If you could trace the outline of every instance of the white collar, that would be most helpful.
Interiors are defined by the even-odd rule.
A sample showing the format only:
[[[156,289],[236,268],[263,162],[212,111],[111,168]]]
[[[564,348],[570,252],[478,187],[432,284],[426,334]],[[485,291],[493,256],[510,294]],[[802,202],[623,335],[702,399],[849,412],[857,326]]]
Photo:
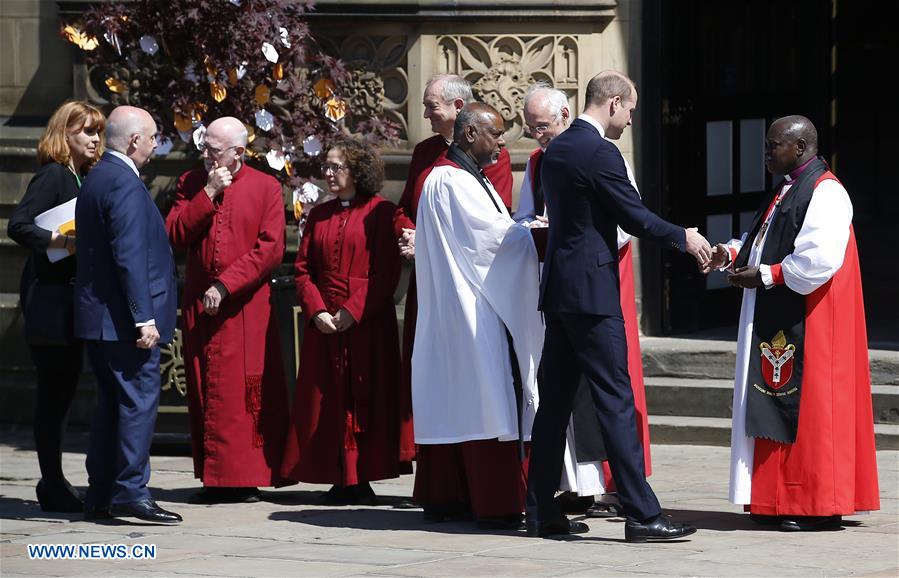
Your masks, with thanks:
[[[605,132],[601,124],[591,116],[584,113],[577,118],[592,125],[599,133],[601,137],[605,138]]]
[[[131,158],[124,154],[118,151],[112,150],[108,150],[109,153],[124,161],[133,171],[139,178],[140,174],[136,166]]]

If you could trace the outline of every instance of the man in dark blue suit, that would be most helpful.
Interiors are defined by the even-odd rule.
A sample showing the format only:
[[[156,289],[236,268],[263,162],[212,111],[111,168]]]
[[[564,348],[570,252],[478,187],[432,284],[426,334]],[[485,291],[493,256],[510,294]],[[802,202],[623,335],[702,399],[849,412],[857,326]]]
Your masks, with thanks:
[[[546,335],[543,358],[544,381],[539,388],[540,403],[532,434],[527,509],[527,533],[534,536],[588,532],[586,524],[570,521],[562,515],[553,497],[561,475],[566,427],[570,418],[574,396],[581,373],[588,379],[620,500],[628,519],[625,526],[626,541],[679,538],[696,532],[692,526],[672,522],[662,516],[660,506],[645,477],[643,451],[637,434],[633,396],[628,372],[626,338],[619,297],[617,254],[617,226],[631,234],[694,255],[703,267],[711,258],[710,244],[694,229],[684,229],[661,219],[646,208],[629,180],[620,151],[608,139],[618,139],[630,122],[638,97],[632,81],[619,72],[606,71],[591,79],[587,87],[585,112],[549,144],[543,159],[542,176],[550,227],[541,285],[540,308],[545,313]]]
[[[92,425],[87,461],[89,485],[85,501],[85,518],[134,517],[146,521],[170,524],[179,523],[183,518],[158,506],[151,497],[147,486],[150,474],[149,453],[160,394],[160,351],[156,344],[170,342],[174,335],[177,301],[174,264],[162,218],[137,171],[148,162],[156,147],[156,123],[146,110],[125,106],[114,109],[107,120],[106,145],[108,150],[85,180],[76,205],[77,238],[76,242],[77,268],[75,291],[75,335],[84,341],[98,384],[98,401]]]

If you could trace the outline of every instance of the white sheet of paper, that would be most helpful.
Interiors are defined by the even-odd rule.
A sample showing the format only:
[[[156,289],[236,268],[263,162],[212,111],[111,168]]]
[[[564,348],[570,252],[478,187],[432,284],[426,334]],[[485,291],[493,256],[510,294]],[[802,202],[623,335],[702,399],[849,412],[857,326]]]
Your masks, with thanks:
[[[38,215],[34,221],[35,225],[49,231],[54,231],[58,230],[60,226],[74,220],[75,216],[75,209],[77,198],[52,208]],[[68,250],[63,248],[47,248],[47,255],[50,262],[56,262],[70,256]]]

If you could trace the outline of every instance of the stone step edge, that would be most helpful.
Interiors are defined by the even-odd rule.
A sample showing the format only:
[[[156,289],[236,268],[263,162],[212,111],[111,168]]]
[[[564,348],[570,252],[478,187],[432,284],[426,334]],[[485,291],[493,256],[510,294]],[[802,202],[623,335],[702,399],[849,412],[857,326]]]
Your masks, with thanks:
[[[693,378],[662,376],[650,376],[644,378],[644,386],[655,388],[719,389],[732,390],[735,382],[731,379]],[[899,395],[899,384],[872,384],[872,394],[893,395]]]
[[[644,375],[648,377],[679,377],[701,379],[733,379],[736,354],[736,341],[690,339],[678,337],[641,337],[641,345]],[[892,385],[899,385],[899,351],[871,349],[869,355],[872,382],[877,384]]]
[[[650,439],[652,444],[689,444],[702,445],[729,446],[730,442],[731,419],[726,418],[693,417],[671,416],[658,416],[650,415],[648,419],[650,428]],[[877,450],[899,450],[899,424],[874,424],[874,430]]]

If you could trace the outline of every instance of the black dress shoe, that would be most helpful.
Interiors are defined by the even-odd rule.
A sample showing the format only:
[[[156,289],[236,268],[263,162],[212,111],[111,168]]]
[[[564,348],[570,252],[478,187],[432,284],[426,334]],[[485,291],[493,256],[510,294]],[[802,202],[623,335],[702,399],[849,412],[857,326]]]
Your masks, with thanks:
[[[127,517],[134,517],[144,521],[165,524],[176,524],[182,522],[182,517],[175,513],[167,511],[158,506],[153,499],[149,498],[135,502],[109,505],[109,515],[116,518]]]
[[[84,508],[82,498],[78,490],[72,486],[68,481],[64,479],[52,484],[42,479],[37,483],[36,490],[36,495],[42,511],[47,512],[72,513],[82,512]]]
[[[514,514],[506,516],[482,517],[477,518],[476,524],[480,529],[497,530],[508,530],[517,531],[526,529],[524,514]]]
[[[570,520],[563,516],[558,517],[560,518],[540,522],[529,520],[526,523],[526,528],[527,536],[532,537],[543,537],[556,535],[577,534],[589,532],[589,526],[584,523]]]
[[[647,522],[642,523],[629,519],[625,525],[625,538],[626,542],[645,542],[649,540],[668,540],[680,538],[690,535],[696,532],[696,528],[688,524],[677,522],[673,522],[661,515]]]
[[[841,527],[842,518],[839,514],[834,516],[806,516],[784,517],[780,523],[780,530],[789,532],[812,531],[833,530]]]

